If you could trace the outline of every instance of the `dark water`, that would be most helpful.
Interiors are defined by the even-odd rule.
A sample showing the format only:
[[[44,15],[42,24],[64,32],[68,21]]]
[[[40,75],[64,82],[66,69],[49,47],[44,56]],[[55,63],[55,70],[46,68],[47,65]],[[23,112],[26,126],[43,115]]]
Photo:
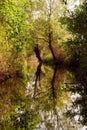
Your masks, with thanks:
[[[86,130],[87,120],[87,84],[86,79],[87,77],[83,74],[78,73],[78,71],[72,71],[59,66],[48,66],[41,64],[40,63],[37,67],[34,65],[30,66],[28,74],[28,80],[24,80],[16,77],[12,79],[12,78],[1,84],[0,85],[0,130]]]

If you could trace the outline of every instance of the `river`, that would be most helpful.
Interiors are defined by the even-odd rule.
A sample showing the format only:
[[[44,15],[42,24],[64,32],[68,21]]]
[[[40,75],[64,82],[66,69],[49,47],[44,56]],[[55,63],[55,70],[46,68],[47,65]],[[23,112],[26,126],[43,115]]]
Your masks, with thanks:
[[[84,75],[78,74],[78,70],[69,69],[64,67],[65,66],[57,66],[55,65],[51,66],[40,63],[38,66],[33,65],[33,64],[29,66],[29,70],[27,76],[27,80],[20,78],[16,77],[8,79],[7,81],[0,84],[0,130],[86,130],[87,120],[87,87],[86,76]]]

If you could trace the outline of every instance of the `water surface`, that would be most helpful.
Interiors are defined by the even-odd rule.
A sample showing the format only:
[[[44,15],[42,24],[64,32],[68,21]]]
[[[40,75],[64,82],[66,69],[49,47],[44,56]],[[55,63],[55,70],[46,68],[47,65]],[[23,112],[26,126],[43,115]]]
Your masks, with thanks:
[[[72,71],[62,66],[50,66],[44,65],[41,63],[37,66],[33,65],[29,67],[29,71],[27,75],[28,80],[26,80],[16,77],[8,79],[7,81],[0,84],[0,130],[51,130],[81,130],[82,127],[87,125],[87,89],[86,76],[84,75],[78,75],[78,71]]]

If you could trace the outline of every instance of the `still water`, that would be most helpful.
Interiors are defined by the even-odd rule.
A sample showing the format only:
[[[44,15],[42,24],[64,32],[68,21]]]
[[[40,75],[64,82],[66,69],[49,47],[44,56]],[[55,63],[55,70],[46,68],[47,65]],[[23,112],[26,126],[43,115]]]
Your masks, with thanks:
[[[0,130],[86,130],[87,120],[87,84],[85,75],[78,74],[78,70],[72,71],[63,67],[59,66],[50,66],[44,65],[40,63],[38,66],[32,65],[29,67],[29,71],[27,75],[27,80],[24,80],[17,77],[11,78],[5,82],[1,83],[0,86]]]

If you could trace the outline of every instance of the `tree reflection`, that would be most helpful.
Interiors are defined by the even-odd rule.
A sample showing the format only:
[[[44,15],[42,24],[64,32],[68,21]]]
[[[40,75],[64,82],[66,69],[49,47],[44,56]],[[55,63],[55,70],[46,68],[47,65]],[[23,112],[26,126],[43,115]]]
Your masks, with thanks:
[[[72,126],[70,122],[71,121],[65,118],[63,114],[66,108],[67,104],[67,102],[71,102],[69,100],[69,93],[65,92],[64,91],[64,87],[63,83],[66,78],[66,74],[67,72],[63,67],[59,66],[50,67],[44,66],[46,71],[44,75],[42,73],[42,64],[39,64],[35,73],[34,77],[35,82],[33,86],[32,86],[34,90],[33,92],[35,93],[34,96],[33,102],[35,106],[35,108],[38,112],[40,117],[40,121],[37,126],[36,129],[37,130],[39,129],[40,130],[44,129],[49,130],[58,130],[62,129],[63,130],[67,129],[67,128],[71,130]],[[38,85],[40,84],[40,86],[38,89]],[[72,123],[74,123],[73,121],[72,119]],[[75,129],[77,130],[77,126]],[[45,75],[45,77],[43,76]]]
[[[72,74],[63,67],[55,65],[53,66],[45,66],[41,63],[39,63],[38,67],[31,70],[33,72],[28,74],[28,83],[22,79],[18,78],[11,78],[5,82],[1,84],[0,89],[0,129],[9,130],[30,130],[44,130],[66,130],[64,129],[73,130],[78,130],[79,127],[80,129],[80,125],[76,124],[76,122],[74,118],[70,119],[71,118],[70,112],[75,118],[77,114],[78,115],[80,116],[78,117],[81,122],[81,123],[86,124],[86,115],[87,117],[86,110],[86,98],[87,92],[86,87],[87,85],[85,81],[86,81],[84,76],[84,80],[80,75],[80,79],[77,75],[73,74]],[[67,118],[65,115],[66,112],[68,114],[70,118]],[[79,97],[72,96],[76,93],[77,94],[78,93],[79,95],[76,95]],[[71,107],[71,96],[73,100],[72,103],[73,104]],[[66,81],[70,83],[68,84],[63,84],[67,82]],[[77,83],[75,84],[72,83]]]
[[[34,130],[36,125],[39,121],[39,117],[37,111],[35,111],[35,107],[32,108],[32,104],[31,99],[32,98],[26,97],[26,89],[25,87],[26,83],[24,83],[24,80],[19,78],[15,79],[16,78],[12,79],[11,79],[7,81],[3,84],[1,84],[0,89],[0,130],[12,130],[10,129],[15,130],[27,130],[29,129]]]
[[[34,94],[34,98],[35,96],[37,87],[41,87],[41,69],[42,63],[40,62],[37,68],[35,75],[35,83]]]
[[[72,99],[72,105],[70,109],[70,110],[67,111],[67,114],[68,116],[76,118],[77,122],[87,126],[87,85],[86,74],[81,74],[81,72],[78,76],[78,73],[75,72],[74,75],[74,80],[76,83],[72,85],[67,84],[68,89],[69,87],[69,92],[70,90],[73,94]]]

